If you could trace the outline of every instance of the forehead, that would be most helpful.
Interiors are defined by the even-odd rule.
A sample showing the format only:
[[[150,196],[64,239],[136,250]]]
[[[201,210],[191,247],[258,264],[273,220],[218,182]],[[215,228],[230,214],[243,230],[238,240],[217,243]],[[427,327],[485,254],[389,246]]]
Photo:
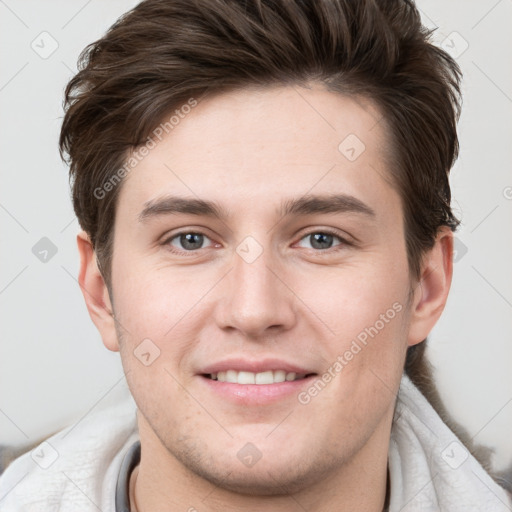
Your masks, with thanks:
[[[127,202],[132,216],[138,214],[145,204],[164,194],[201,198],[223,203],[228,210],[255,209],[265,204],[275,210],[277,201],[304,195],[339,192],[365,198],[377,205],[385,202],[393,192],[386,180],[388,143],[381,114],[372,102],[362,98],[354,99],[316,87],[309,89],[293,86],[260,89],[246,89],[219,94],[202,100],[193,108],[174,111],[173,123],[158,138],[152,137],[156,144],[137,164],[125,179],[119,198],[120,209]]]

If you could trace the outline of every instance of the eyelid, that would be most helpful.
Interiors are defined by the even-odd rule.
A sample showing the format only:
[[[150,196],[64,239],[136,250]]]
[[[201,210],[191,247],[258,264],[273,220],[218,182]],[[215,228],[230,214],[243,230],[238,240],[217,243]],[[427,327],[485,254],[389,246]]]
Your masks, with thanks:
[[[313,234],[320,233],[333,236],[339,240],[340,244],[334,246],[326,249],[308,249],[319,254],[329,254],[338,250],[344,247],[353,247],[356,243],[351,236],[334,228],[314,227],[310,227],[309,230],[302,233],[294,245],[301,241],[305,238]],[[197,234],[209,239],[214,246],[215,244],[219,245],[219,243],[214,241],[213,238],[206,234],[204,228],[186,228],[174,233],[164,235],[161,245],[166,246],[170,252],[175,254],[192,256],[197,254],[203,249],[207,249],[211,247],[203,247],[199,249],[191,250],[181,250],[170,245],[170,242],[181,235],[190,234]]]
[[[346,232],[332,227],[328,227],[318,226],[307,226],[300,235],[299,240],[303,239],[306,236],[317,233],[329,234],[337,237],[345,243],[355,245],[358,241],[355,237]]]
[[[176,238],[182,235],[189,234],[197,234],[209,239],[212,243],[212,245],[218,244],[218,242],[215,242],[212,237],[207,234],[203,228],[198,229],[192,228],[188,228],[172,233],[166,233],[162,238],[161,245],[168,247],[170,252],[177,254],[181,254],[194,255],[198,253],[203,249],[206,249],[210,247],[204,247],[200,249],[192,250],[181,250],[170,245],[170,242]]]
[[[352,247],[356,245],[355,239],[349,235],[343,232],[341,232],[333,228],[314,228],[302,234],[298,239],[297,243],[301,241],[305,238],[313,234],[320,233],[333,236],[339,239],[340,244],[326,249],[311,249],[316,253],[329,253],[333,251],[336,251],[339,246],[348,246]]]

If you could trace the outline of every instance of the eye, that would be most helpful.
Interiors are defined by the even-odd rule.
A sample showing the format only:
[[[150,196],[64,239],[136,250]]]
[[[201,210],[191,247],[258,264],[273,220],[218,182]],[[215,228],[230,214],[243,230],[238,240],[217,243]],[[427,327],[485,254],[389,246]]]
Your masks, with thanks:
[[[205,235],[201,233],[197,232],[182,232],[174,235],[166,240],[163,245],[170,245],[172,252],[182,253],[180,252],[192,252],[204,248],[203,245],[206,239],[212,241]]]
[[[175,234],[165,240],[162,245],[168,246],[172,252],[180,254],[194,252],[207,247],[211,247],[215,244],[210,238],[201,232],[189,231],[184,231]],[[305,240],[309,242],[309,248],[319,251],[325,251],[340,246],[350,246],[352,244],[339,235],[333,232],[324,230],[312,232],[302,237],[299,243]],[[209,246],[203,246],[206,240],[211,242]],[[335,243],[337,239],[339,243]]]
[[[317,232],[312,232],[303,237],[301,240],[307,240],[310,244],[309,248],[321,250],[327,250],[340,245],[346,246],[351,244],[340,236],[332,232],[326,231],[315,231]],[[332,245],[336,238],[340,243]]]

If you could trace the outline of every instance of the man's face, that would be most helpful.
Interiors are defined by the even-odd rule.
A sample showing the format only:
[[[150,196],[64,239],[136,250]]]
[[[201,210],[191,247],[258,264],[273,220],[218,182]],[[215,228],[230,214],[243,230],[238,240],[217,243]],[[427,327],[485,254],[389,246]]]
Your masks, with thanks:
[[[173,460],[220,486],[240,491],[266,493],[277,487],[311,484],[347,466],[356,454],[370,453],[377,444],[387,443],[394,404],[408,342],[410,283],[399,194],[390,186],[384,159],[385,127],[376,108],[321,89],[283,87],[226,93],[200,102],[143,158],[125,180],[118,200],[112,267],[113,308],[117,321],[122,362],[139,411],[139,427],[143,443],[154,450],[155,464],[166,467]],[[179,202],[164,200],[167,196],[214,202],[222,216],[172,210]],[[339,208],[318,208],[321,202],[306,202],[313,197],[333,201]],[[299,204],[286,215],[286,208],[298,200]]]

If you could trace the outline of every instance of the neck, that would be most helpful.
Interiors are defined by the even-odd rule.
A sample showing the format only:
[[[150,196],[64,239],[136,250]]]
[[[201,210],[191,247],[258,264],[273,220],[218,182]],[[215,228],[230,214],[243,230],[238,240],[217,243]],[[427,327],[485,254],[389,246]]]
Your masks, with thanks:
[[[142,450],[140,465],[133,471],[130,485],[134,491],[129,493],[133,512],[146,512],[152,510],[183,510],[193,512],[232,512],[240,510],[251,512],[290,512],[300,510],[309,510],[317,512],[365,510],[367,512],[383,512],[386,504],[388,479],[387,462],[391,421],[379,426],[367,443],[347,461],[330,471],[328,475],[319,475],[304,484],[299,491],[288,492],[284,489],[264,495],[251,495],[234,492],[216,483],[211,482],[192,472],[181,464],[162,444],[140,413],[138,415]]]

